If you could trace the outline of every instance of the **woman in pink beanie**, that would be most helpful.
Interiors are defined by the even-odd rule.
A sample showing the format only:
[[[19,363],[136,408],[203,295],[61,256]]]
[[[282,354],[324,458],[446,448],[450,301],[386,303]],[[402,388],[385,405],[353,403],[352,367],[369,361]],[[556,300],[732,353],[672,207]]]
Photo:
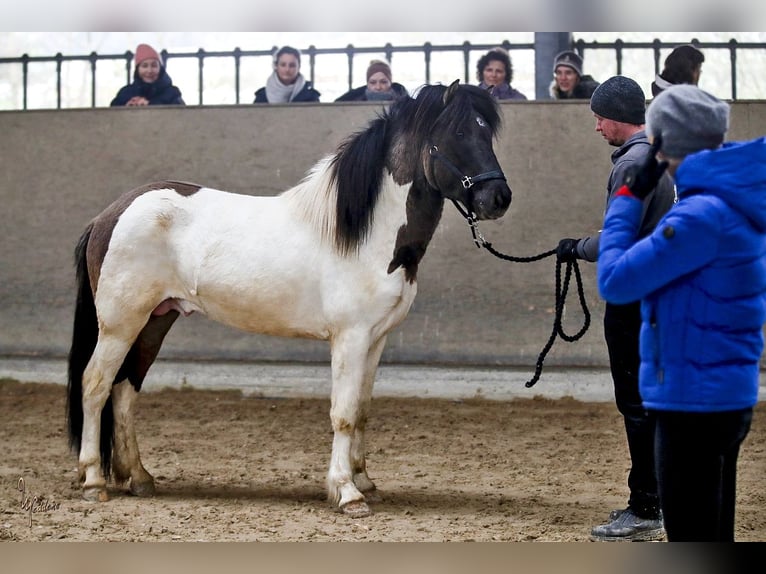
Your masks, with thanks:
[[[138,44],[135,55],[135,68],[133,82],[121,88],[111,103],[111,107],[120,106],[173,105],[185,105],[179,89],[172,84],[172,80],[167,73],[159,55],[149,44]]]

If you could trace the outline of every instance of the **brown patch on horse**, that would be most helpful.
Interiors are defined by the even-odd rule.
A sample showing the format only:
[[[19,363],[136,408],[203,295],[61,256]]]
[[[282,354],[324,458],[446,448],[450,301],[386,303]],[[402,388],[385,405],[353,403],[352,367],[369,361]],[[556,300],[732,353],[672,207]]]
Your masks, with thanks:
[[[444,201],[438,191],[427,185],[418,186],[413,184],[409,191],[406,204],[407,222],[398,231],[393,257],[388,268],[388,274],[392,273],[400,266],[404,267],[406,279],[411,283],[415,282],[419,263],[422,258],[441,218]]]
[[[203,187],[195,183],[171,181],[169,180],[149,183],[134,189],[122,195],[103,211],[92,223],[92,231],[87,250],[88,273],[93,293],[95,294],[102,264],[115,226],[120,217],[131,204],[140,196],[147,192],[162,189],[171,189],[184,196],[191,196]]]
[[[162,316],[152,316],[144,327],[131,347],[114,381],[115,384],[127,378],[136,390],[140,391],[144,378],[159,352],[164,339],[175,321],[179,316],[179,312],[174,309]]]

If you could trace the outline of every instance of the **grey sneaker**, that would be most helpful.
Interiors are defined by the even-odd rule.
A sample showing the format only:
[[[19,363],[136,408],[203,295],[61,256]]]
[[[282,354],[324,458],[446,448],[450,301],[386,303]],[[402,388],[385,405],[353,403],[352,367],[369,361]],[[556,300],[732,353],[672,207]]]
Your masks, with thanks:
[[[609,523],[594,527],[591,532],[591,540],[596,541],[644,541],[663,540],[665,533],[662,518],[648,519],[637,517],[630,508],[619,510],[613,510],[609,516]]]

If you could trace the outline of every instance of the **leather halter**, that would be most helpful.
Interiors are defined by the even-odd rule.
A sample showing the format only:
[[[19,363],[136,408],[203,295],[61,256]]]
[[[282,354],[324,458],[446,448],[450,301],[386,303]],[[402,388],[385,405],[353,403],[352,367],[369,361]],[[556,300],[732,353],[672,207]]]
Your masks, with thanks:
[[[458,167],[453,164],[446,156],[439,151],[437,145],[431,145],[429,149],[429,155],[433,158],[441,162],[454,174],[459,178],[462,185],[465,190],[470,189],[474,184],[485,181],[496,179],[507,181],[505,176],[501,169],[492,170],[473,176],[463,174]],[[449,198],[463,217],[465,218],[471,227],[475,243],[480,246],[477,236],[476,221],[476,216],[471,206],[467,206],[465,210],[455,198]]]

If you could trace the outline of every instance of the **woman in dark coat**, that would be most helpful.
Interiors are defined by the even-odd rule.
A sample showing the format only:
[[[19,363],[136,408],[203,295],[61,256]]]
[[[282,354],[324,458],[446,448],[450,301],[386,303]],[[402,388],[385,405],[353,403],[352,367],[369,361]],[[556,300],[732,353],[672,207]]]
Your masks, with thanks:
[[[146,44],[141,44],[136,48],[134,78],[132,83],[121,88],[110,104],[111,107],[122,106],[172,105],[185,105],[181,92],[177,87],[173,85],[170,77],[167,73],[159,55],[152,47]]]
[[[651,85],[652,95],[656,96],[671,85],[684,84],[698,85],[702,64],[705,59],[703,53],[694,46],[689,44],[676,47],[667,57],[664,63],[664,67],[661,73],[657,75]]]
[[[372,60],[366,71],[367,84],[351,90],[336,99],[335,102],[354,101],[388,101],[409,96],[408,91],[399,83],[392,82],[392,73],[389,64],[381,60]]]
[[[527,100],[527,96],[511,86],[513,75],[513,69],[510,57],[507,51],[501,47],[497,47],[490,50],[477,61],[477,78],[480,87],[488,90],[497,100]]]
[[[305,102],[318,102],[321,95],[300,72],[300,62],[301,54],[298,50],[290,46],[283,46],[274,56],[274,70],[267,80],[266,86],[259,88],[255,93],[254,103],[282,103]]]

